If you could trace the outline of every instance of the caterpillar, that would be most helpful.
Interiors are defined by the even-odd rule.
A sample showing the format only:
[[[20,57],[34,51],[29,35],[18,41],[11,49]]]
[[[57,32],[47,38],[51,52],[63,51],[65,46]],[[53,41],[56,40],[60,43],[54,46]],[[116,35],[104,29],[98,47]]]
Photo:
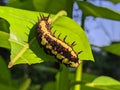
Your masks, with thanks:
[[[70,44],[66,43],[65,39],[68,37],[66,35],[63,40],[59,40],[61,39],[59,38],[61,34],[59,34],[57,38],[55,35],[55,31],[54,33],[51,32],[52,26],[52,22],[50,16],[51,15],[49,15],[45,17],[44,15],[40,15],[40,19],[38,21],[37,28],[37,32],[36,36],[39,44],[41,48],[45,49],[44,50],[47,54],[55,56],[55,58],[59,60],[61,62],[68,66],[73,67],[78,67],[79,63],[80,65],[80,61],[78,57],[78,55],[82,52],[78,52],[78,53],[74,51],[73,46],[75,46],[75,40],[72,44],[68,45]]]

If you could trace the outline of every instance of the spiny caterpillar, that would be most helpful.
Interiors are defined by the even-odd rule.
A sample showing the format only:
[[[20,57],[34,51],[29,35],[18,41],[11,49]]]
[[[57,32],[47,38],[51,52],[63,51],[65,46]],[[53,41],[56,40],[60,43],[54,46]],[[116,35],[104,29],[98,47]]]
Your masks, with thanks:
[[[42,15],[40,15],[41,19],[38,20],[37,31],[37,36],[36,34],[38,42],[40,45],[40,47],[44,49],[44,50],[47,54],[55,56],[55,58],[59,60],[61,62],[68,66],[73,67],[77,67],[80,63],[80,61],[78,57],[78,54],[80,54],[80,52],[76,53],[73,49],[74,44],[75,46],[75,41],[70,45],[65,42],[65,40],[67,36],[65,36],[63,40],[60,40],[59,35],[60,37],[60,33],[57,38],[55,35],[55,31],[54,33],[51,32],[52,24],[50,17],[50,15],[49,15],[46,17],[45,17]]]

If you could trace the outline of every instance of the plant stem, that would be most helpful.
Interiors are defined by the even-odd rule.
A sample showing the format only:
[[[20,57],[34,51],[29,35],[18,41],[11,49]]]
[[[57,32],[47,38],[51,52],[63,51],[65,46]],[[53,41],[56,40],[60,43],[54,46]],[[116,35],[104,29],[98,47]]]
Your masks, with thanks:
[[[76,70],[75,78],[75,82],[81,82],[82,78],[82,70],[83,62],[81,60],[81,63]],[[84,31],[85,18],[85,16],[83,12],[82,14],[82,25],[81,26],[83,29]],[[74,86],[74,90],[81,90],[81,86],[82,85],[78,84]],[[85,1],[87,0],[82,0]]]
[[[82,13],[82,22],[81,26],[83,29],[84,31],[84,29],[85,17],[84,13]]]
[[[82,77],[82,61],[81,64],[77,67],[75,77],[75,82],[80,82]],[[74,90],[80,90],[81,89],[81,85],[79,84],[78,84],[74,86]]]

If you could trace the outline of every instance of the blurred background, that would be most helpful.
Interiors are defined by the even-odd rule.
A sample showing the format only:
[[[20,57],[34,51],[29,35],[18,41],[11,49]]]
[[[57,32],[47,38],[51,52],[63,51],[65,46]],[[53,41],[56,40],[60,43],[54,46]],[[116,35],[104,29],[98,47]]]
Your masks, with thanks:
[[[112,44],[115,44],[120,42],[120,32],[119,28],[120,24],[120,21],[118,21],[102,18],[96,17],[98,18],[91,16],[86,16],[88,17],[84,18],[84,27],[83,25],[84,31],[85,31],[91,45],[95,62],[88,61],[84,61],[83,66],[83,71],[84,73],[93,74],[94,76],[98,76],[102,75],[109,76],[115,79],[120,80],[120,56],[110,52],[107,52],[99,47],[108,46]],[[12,74],[10,74],[13,80],[18,84],[26,79],[26,77],[27,77],[31,78],[26,80],[30,81],[29,80],[32,82],[31,87],[29,90],[38,90],[43,87],[46,82],[53,81],[55,80],[56,71],[60,68],[59,67],[58,63],[49,63],[45,62],[45,63],[28,66],[29,65],[17,65],[9,69],[8,72]],[[24,9],[35,11],[40,11],[37,9],[33,8],[30,1],[28,0],[0,0],[0,5],[3,6],[7,6]],[[107,7],[119,12],[120,12],[120,3],[115,3],[111,2],[108,0],[84,0],[94,5],[98,6]],[[71,6],[72,12],[68,12],[68,16],[74,19],[78,24],[82,25],[82,21],[83,15],[82,10],[81,10],[76,2],[75,1],[72,8]],[[10,50],[8,50],[4,48],[0,48],[0,57],[5,61],[5,65],[7,66],[10,59]],[[105,13],[107,12],[102,12]]]
[[[88,37],[90,44],[92,45],[93,53],[95,59],[95,63],[89,62],[88,61],[83,64],[85,64],[84,67],[85,72],[91,72],[98,75],[107,75],[115,78],[120,80],[120,68],[118,67],[120,63],[120,57],[114,54],[104,51],[102,49],[95,47],[98,46],[108,46],[115,43],[119,43],[120,41],[120,31],[119,29],[120,21],[111,20],[103,18],[96,18],[92,16],[88,16],[87,18],[86,16],[85,22],[84,29]],[[114,4],[116,3],[113,3],[108,0],[86,0],[89,2],[97,6],[107,7],[119,12],[120,12],[120,3]],[[74,3],[73,12],[73,19],[79,23],[81,26],[82,16],[82,10],[80,10],[77,4],[78,3]],[[107,12],[102,12],[105,13]],[[91,71],[90,69],[91,67]]]

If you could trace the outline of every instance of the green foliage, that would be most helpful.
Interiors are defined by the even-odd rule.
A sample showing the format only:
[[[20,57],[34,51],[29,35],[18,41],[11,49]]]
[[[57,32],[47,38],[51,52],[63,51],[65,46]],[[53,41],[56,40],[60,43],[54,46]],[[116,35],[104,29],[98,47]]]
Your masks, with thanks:
[[[9,0],[8,6],[19,8],[24,9],[37,11],[49,13],[51,14],[51,13],[55,14],[59,12],[58,11],[64,10],[67,11],[68,15],[68,16],[72,17],[72,11],[73,1],[75,0],[70,0],[68,5],[68,1],[66,0],[51,0],[53,1],[49,0],[42,0],[44,1],[40,0]]]
[[[46,17],[50,12],[53,23],[53,27],[52,32],[57,31],[55,35],[56,37],[60,33],[62,33],[60,39],[63,39],[66,34],[67,36],[66,42],[70,44],[75,40],[77,45],[74,48],[76,52],[83,51],[79,56],[80,60],[89,60],[93,61],[94,60],[92,55],[90,46],[86,36],[82,28],[75,22],[69,18],[64,16],[62,16],[64,12],[60,12],[58,16],[52,14],[55,14],[61,10],[66,10],[69,17],[73,16],[72,15],[72,10],[73,0],[68,1],[66,0],[52,0],[53,2],[49,0],[9,0],[8,7],[4,6],[0,6],[0,17],[3,19],[0,19],[0,47],[10,49],[11,51],[11,62],[9,63],[9,67],[11,67],[16,64],[25,64],[25,63],[29,64],[40,63],[44,61],[50,61],[52,62],[57,60],[54,58],[44,53],[44,52],[39,46],[35,37],[36,36],[35,31],[36,33],[36,24],[38,21],[39,14],[44,14]],[[58,70],[54,68],[45,66],[37,65],[33,67],[39,72],[42,70],[44,71],[48,71],[52,73],[56,73],[56,77],[54,81],[49,82],[44,85],[43,90],[119,90],[120,86],[120,82],[112,78],[104,76],[97,77],[97,76],[86,74],[82,74],[81,69],[82,71],[82,65],[80,68],[76,69],[77,74],[76,72],[75,74],[75,69],[70,69],[63,65],[61,65],[61,70]],[[29,78],[25,78],[22,82],[18,84],[16,82],[11,79],[11,75],[9,71],[2,58],[0,56],[0,89],[3,90],[39,90],[41,86],[39,85],[31,85],[31,79]],[[96,6],[91,4],[87,2],[81,2],[77,0],[79,7],[83,11],[83,15],[87,16],[91,16],[105,18],[115,20],[120,20],[120,13],[117,12],[108,8]],[[120,56],[119,43],[117,44],[112,44],[111,46],[101,47],[104,50],[112,53],[116,55]],[[115,3],[119,3],[119,0],[109,0]],[[81,89],[79,88],[74,88],[75,85],[81,85]],[[22,10],[22,9],[26,9],[27,10]],[[28,10],[32,10],[33,11],[28,11]],[[15,7],[15,8],[11,8],[11,7]],[[17,8],[21,8],[19,9],[15,9]],[[36,12],[39,11],[41,12]]]
[[[86,86],[92,87],[105,90],[119,90],[120,88],[120,82],[109,77],[103,76],[101,76],[97,78],[91,83],[87,83]]]
[[[9,71],[4,61],[0,55],[0,81],[4,84],[10,86],[12,82],[11,81],[11,76]]]
[[[11,79],[11,74],[9,70],[6,65],[6,63],[5,63],[3,58],[0,56],[0,89],[3,90],[27,90],[31,82],[30,83],[31,79],[28,78],[24,81],[20,83],[21,85],[20,86],[16,84],[14,84],[14,80]]]
[[[116,3],[114,4],[120,3],[120,0],[109,0],[114,3]]]
[[[46,84],[45,85],[43,89],[44,90],[56,90],[56,82],[49,82]]]
[[[26,63],[31,64],[43,62],[41,61],[46,60],[54,60],[54,58],[48,55],[46,56],[46,55],[42,49],[39,46],[35,37],[35,29],[30,31],[30,28],[34,27],[32,23],[30,22],[37,23],[37,17],[39,16],[39,12],[35,12],[23,10],[7,7],[0,7],[2,9],[0,9],[2,13],[1,12],[0,16],[8,21],[11,26],[10,29],[10,36],[11,52],[11,61],[9,65],[9,67],[13,67],[11,66],[17,64]],[[76,52],[82,51],[84,52],[79,55],[80,60],[93,60],[93,59],[90,47],[87,39],[85,35],[85,34],[80,26],[72,20],[66,17],[59,17],[53,24],[54,28],[51,30],[54,31],[57,29],[56,35],[57,37],[59,33],[64,33],[61,35],[61,39],[63,39],[65,35],[67,35],[67,39],[65,40],[69,43],[73,43],[71,42],[76,41],[77,45],[73,48],[77,51]],[[28,36],[29,32],[32,33],[33,36],[29,36],[32,37],[34,38],[29,39],[29,43],[27,43],[28,41]],[[7,13],[5,12],[8,11]],[[43,14],[42,12],[41,14]],[[44,15],[46,15],[45,13]],[[70,26],[72,27],[69,27]]]
[[[113,10],[109,8],[104,7],[96,6],[92,4],[87,2],[83,2],[77,1],[78,4],[80,9],[82,9],[83,12],[85,16],[91,16],[103,18],[115,20],[120,20],[120,13]]]
[[[10,49],[10,45],[8,40],[9,38],[9,33],[4,32],[0,31],[0,44],[1,42],[0,47],[1,47]]]
[[[10,26],[8,22],[5,20],[1,18],[0,21],[0,47],[6,48],[10,49],[10,45],[8,40],[9,38],[9,26]]]
[[[56,78],[57,83],[56,81],[57,86],[56,90],[69,90],[70,88],[70,87],[69,83],[70,85],[69,80],[68,73],[69,75],[68,68],[66,66],[62,65],[62,69],[61,67],[62,71],[58,72]]]
[[[117,44],[112,44],[108,46],[101,47],[102,49],[113,54],[120,56],[120,43],[115,43]]]
[[[96,80],[97,76],[85,73],[83,73],[82,77],[82,81],[83,83],[81,85],[81,90],[102,90],[94,87],[91,87],[85,84],[86,83],[91,83],[95,78]]]

